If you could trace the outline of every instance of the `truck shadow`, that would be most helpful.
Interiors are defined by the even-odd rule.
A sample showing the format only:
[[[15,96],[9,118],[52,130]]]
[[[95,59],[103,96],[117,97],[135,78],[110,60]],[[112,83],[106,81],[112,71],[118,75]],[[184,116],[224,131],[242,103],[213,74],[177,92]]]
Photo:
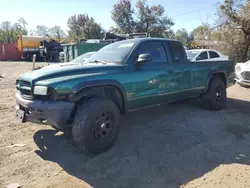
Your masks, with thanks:
[[[218,112],[213,112],[200,109],[195,101],[189,101],[182,104],[170,104],[129,113],[126,117],[122,117],[120,134],[114,147],[105,153],[95,156],[88,156],[80,153],[74,145],[71,137],[61,134],[54,130],[41,130],[35,133],[34,140],[39,148],[36,152],[42,159],[58,163],[67,173],[97,188],[124,187],[178,187],[202,176],[222,164],[228,164],[237,163],[250,165],[250,139],[248,134],[250,131],[249,116],[250,102],[233,99],[228,99],[228,108]]]

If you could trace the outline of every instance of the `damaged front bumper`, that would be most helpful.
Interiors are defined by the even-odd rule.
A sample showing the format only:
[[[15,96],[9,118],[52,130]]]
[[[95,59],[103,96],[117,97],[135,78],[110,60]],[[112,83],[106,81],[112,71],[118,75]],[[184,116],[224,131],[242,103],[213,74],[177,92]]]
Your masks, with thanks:
[[[241,85],[246,86],[250,86],[250,81],[248,80],[246,80],[236,79],[236,82]]]
[[[73,102],[63,101],[53,101],[51,100],[47,101],[39,100],[27,100],[21,97],[20,93],[17,92],[16,95],[16,117],[22,121],[22,122],[26,122],[26,121],[40,124],[44,124],[51,125],[59,129],[64,129],[66,126],[70,117],[72,111],[74,107],[74,103]]]
[[[248,87],[250,86],[250,82],[249,75],[250,69],[242,68],[239,67],[241,66],[237,66],[236,68],[235,75],[235,79],[236,81],[239,85]],[[245,75],[246,74],[248,75]]]

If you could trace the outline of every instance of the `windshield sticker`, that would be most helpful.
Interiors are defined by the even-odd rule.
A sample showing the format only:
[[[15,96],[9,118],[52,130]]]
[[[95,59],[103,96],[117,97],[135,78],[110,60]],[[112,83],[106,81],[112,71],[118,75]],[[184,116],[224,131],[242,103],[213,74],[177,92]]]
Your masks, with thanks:
[[[128,44],[123,44],[119,46],[118,47],[118,48],[122,48],[131,47],[135,44],[133,43],[126,43]]]

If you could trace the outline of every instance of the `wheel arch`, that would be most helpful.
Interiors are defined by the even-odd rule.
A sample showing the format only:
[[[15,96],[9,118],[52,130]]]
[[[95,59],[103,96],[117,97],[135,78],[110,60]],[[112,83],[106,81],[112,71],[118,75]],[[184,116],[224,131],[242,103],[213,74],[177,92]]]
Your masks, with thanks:
[[[125,113],[126,111],[126,94],[122,84],[115,80],[97,80],[95,81],[91,81],[83,82],[75,86],[72,90],[69,96],[69,100],[76,103],[80,103],[80,104],[92,98],[108,98],[115,102],[119,108],[121,113]]]
[[[217,77],[221,79],[222,79],[223,83],[224,82],[226,89],[227,87],[227,77],[225,72],[215,72],[213,73],[212,73],[207,83],[206,91],[207,91],[211,83],[212,79],[216,78]]]

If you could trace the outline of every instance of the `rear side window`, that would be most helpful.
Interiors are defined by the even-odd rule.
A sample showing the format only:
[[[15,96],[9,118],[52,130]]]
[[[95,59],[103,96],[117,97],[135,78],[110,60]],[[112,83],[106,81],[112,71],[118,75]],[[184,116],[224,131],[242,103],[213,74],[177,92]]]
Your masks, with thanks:
[[[150,54],[152,57],[152,62],[154,63],[167,62],[167,60],[165,52],[163,47],[161,43],[162,42],[143,42],[139,47],[138,51],[137,52],[138,55],[146,53]]]
[[[185,62],[186,58],[186,54],[185,52],[182,44],[178,42],[173,41],[169,41],[165,43],[164,44],[168,47],[170,54],[172,58],[173,63],[176,63]]]
[[[203,60],[208,59],[208,55],[206,50],[205,52],[203,52],[195,59],[198,60]]]
[[[217,53],[213,51],[209,51],[209,54],[210,58],[216,58],[220,57]]]

